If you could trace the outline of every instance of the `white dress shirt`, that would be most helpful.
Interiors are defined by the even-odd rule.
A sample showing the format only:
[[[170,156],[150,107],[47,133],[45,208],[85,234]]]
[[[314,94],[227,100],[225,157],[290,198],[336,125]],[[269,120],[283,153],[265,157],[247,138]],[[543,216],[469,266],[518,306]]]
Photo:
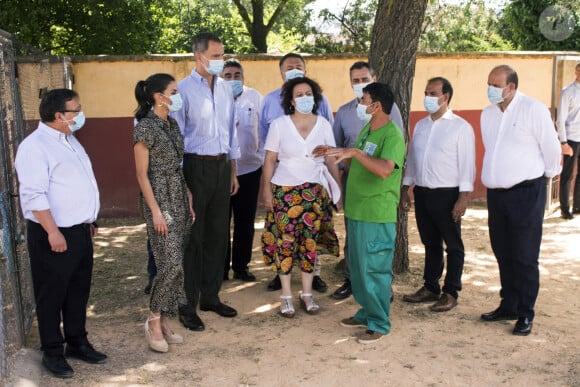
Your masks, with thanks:
[[[560,142],[565,142],[568,140],[580,142],[580,83],[576,81],[562,90],[558,107],[557,125],[559,138]]]
[[[26,219],[39,223],[38,219],[34,216],[33,211],[50,210],[52,216],[58,227],[70,227],[77,224],[94,222],[97,218],[100,206],[98,188],[89,157],[82,146],[72,134],[66,135],[41,122],[37,129],[21,142],[17,152],[15,164],[20,186],[20,197],[23,214]]]
[[[448,109],[439,119],[433,121],[430,115],[418,121],[415,127],[407,158],[403,185],[410,186],[415,185],[432,189],[458,187],[460,192],[472,192],[475,178],[475,138],[473,129],[469,123]]]
[[[509,106],[502,112],[498,105],[494,104],[487,106],[483,111],[481,117],[481,125],[482,137],[485,150],[482,172],[482,183],[489,188],[510,188],[521,182],[543,176],[553,177],[560,173],[561,148],[549,111],[545,105],[517,91]]]
[[[303,139],[288,114],[274,120],[270,126],[265,145],[265,150],[275,152],[279,161],[271,181],[274,184],[281,186],[297,186],[308,182],[322,184],[336,204],[340,197],[340,189],[337,182],[333,179],[324,163],[324,157],[313,157],[312,152],[316,146],[323,145],[336,146],[330,123],[323,117],[317,115],[317,122],[307,137]]]
[[[253,172],[257,170],[262,166],[264,158],[263,146],[259,141],[258,124],[259,126],[259,115],[262,98],[261,94],[256,90],[249,87],[243,86],[243,91],[235,100],[237,133],[241,156],[236,161],[236,171],[238,176]]]
[[[194,69],[189,76],[179,82],[178,88],[183,100],[183,107],[178,111],[170,114],[177,121],[183,136],[185,153],[193,153],[201,155],[214,155],[227,154],[230,160],[238,159],[240,155],[235,124],[235,107],[231,87],[222,79],[216,76],[213,77],[213,93],[207,81]]]

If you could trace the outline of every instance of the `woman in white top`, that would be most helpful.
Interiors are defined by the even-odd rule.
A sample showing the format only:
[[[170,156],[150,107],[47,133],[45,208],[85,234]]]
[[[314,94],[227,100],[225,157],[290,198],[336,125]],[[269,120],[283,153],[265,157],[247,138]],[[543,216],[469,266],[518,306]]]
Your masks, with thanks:
[[[268,212],[262,242],[263,254],[265,263],[271,265],[280,276],[282,286],[281,305],[280,313],[285,317],[293,317],[295,312],[292,301],[291,280],[291,271],[294,263],[300,266],[302,278],[302,291],[300,298],[303,309],[310,314],[316,314],[319,309],[312,296],[313,269],[317,253],[317,244],[321,244],[321,225],[331,224],[331,201],[338,204],[340,199],[338,169],[334,158],[314,157],[312,152],[315,147],[321,145],[336,146],[331,126],[326,119],[316,114],[318,107],[322,100],[321,90],[318,84],[309,78],[304,77],[290,80],[282,87],[282,106],[286,115],[272,121],[265,144],[265,158],[262,179],[262,195]],[[326,231],[324,239],[338,243],[331,225]],[[334,237],[328,239],[329,229]]]

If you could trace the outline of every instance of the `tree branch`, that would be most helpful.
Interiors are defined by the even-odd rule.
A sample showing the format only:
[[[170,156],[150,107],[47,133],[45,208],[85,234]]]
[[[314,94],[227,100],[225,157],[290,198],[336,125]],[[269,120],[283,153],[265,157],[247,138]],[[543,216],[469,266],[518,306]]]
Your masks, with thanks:
[[[265,28],[266,33],[268,33],[271,29],[285,6],[287,4],[288,0],[282,0],[279,4],[275,11],[270,18]]]

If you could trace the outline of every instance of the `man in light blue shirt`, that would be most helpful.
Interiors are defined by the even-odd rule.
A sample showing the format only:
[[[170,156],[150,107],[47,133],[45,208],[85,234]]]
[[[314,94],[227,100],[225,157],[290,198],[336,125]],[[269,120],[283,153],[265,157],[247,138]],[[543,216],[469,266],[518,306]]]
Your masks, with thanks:
[[[260,141],[264,145],[271,122],[279,117],[284,115],[284,111],[281,105],[282,98],[281,93],[282,88],[278,88],[267,95],[264,98],[260,115],[259,127]],[[288,53],[282,57],[279,62],[280,74],[284,82],[294,78],[306,76],[306,65],[302,56],[296,53]],[[318,259],[316,259],[312,288],[320,292],[325,292],[329,286],[321,279],[320,275],[321,267]],[[332,126],[334,120],[332,110],[326,97],[322,94],[322,99],[321,106],[318,107],[317,114],[327,119]],[[268,284],[267,289],[270,291],[281,290],[281,283],[279,277],[277,276]]]
[[[367,120],[359,118],[357,111],[357,106],[363,94],[362,89],[371,83],[376,82],[376,76],[369,63],[360,61],[354,63],[349,70],[350,82],[354,92],[355,98],[340,107],[336,114],[333,126],[333,130],[337,147],[351,148],[354,147],[359,135]],[[346,298],[352,294],[348,256],[348,235],[344,246],[344,272],[345,282],[332,295],[333,298],[338,300]],[[392,109],[390,117],[404,133],[405,132],[400,111],[396,103],[394,103]],[[341,163],[343,195],[343,202],[346,192],[346,180],[348,176],[348,162]]]
[[[241,155],[236,161],[236,169],[240,187],[236,195],[232,195],[230,217],[233,215],[233,242],[228,244],[228,250],[225,261],[223,280],[229,280],[230,260],[234,279],[250,282],[257,280],[249,270],[248,265],[251,261],[254,236],[255,232],[254,225],[256,210],[264,157],[263,146],[259,141],[258,131],[259,111],[261,105],[262,97],[258,91],[244,85],[244,70],[240,62],[235,59],[229,59],[225,63],[221,76],[231,88],[235,100],[236,114],[236,123]]]
[[[204,324],[198,316],[196,310],[198,303],[202,311],[213,311],[224,317],[233,317],[237,315],[236,310],[222,303],[218,295],[221,287],[223,275],[223,263],[225,259],[228,240],[230,195],[235,195],[239,186],[236,174],[235,161],[240,155],[235,124],[235,108],[231,87],[219,77],[224,67],[223,57],[224,51],[223,45],[218,37],[211,33],[200,33],[194,38],[193,47],[196,63],[196,67],[188,77],[179,82],[178,88],[183,100],[183,108],[173,114],[181,129],[185,150],[183,166],[184,174],[188,186],[193,196],[193,205],[197,218],[191,229],[191,233],[183,261],[185,292],[187,296],[187,304],[180,307],[180,320],[186,328],[197,331],[204,330]]]

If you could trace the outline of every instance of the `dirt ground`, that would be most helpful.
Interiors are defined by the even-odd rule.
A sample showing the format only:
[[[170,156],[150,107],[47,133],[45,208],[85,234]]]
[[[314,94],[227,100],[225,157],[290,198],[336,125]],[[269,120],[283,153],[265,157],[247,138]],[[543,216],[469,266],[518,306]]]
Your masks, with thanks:
[[[512,336],[513,322],[484,323],[479,320],[479,314],[495,309],[499,301],[499,282],[497,265],[489,244],[485,209],[477,208],[468,210],[463,222],[466,261],[458,307],[447,313],[430,313],[429,304],[413,305],[404,303],[401,298],[422,285],[423,252],[412,213],[409,223],[411,273],[397,276],[394,281],[395,300],[391,308],[392,332],[374,344],[362,345],[355,342],[359,330],[340,327],[339,320],[353,315],[358,306],[352,297],[342,301],[334,301],[329,295],[342,283],[342,275],[336,268],[339,258],[324,256],[322,277],[329,283],[329,291],[317,298],[322,310],[317,316],[309,316],[298,308],[299,275],[294,276],[293,283],[297,313],[293,320],[278,316],[279,292],[266,292],[266,284],[273,276],[272,271],[264,266],[260,256],[258,240],[262,224],[258,224],[251,270],[259,280],[252,284],[230,279],[222,286],[221,299],[238,310],[238,317],[231,319],[222,318],[211,312],[199,312],[207,330],[200,333],[185,330],[176,319],[172,325],[185,339],[185,344],[171,346],[169,354],[160,354],[148,350],[143,328],[148,308],[148,297],[142,293],[146,278],[145,227],[141,219],[114,219],[102,221],[101,233],[96,240],[95,268],[88,322],[89,337],[96,348],[108,354],[110,360],[105,365],[89,365],[76,360],[69,361],[76,372],[74,378],[65,381],[53,378],[39,366],[40,356],[37,330],[34,326],[28,345],[17,357],[11,384],[18,386],[389,386],[580,386],[580,237],[580,216],[571,221],[562,221],[556,213],[546,219],[541,258],[541,285],[532,335],[525,337]],[[340,213],[336,218],[339,236],[344,237],[343,217]]]

